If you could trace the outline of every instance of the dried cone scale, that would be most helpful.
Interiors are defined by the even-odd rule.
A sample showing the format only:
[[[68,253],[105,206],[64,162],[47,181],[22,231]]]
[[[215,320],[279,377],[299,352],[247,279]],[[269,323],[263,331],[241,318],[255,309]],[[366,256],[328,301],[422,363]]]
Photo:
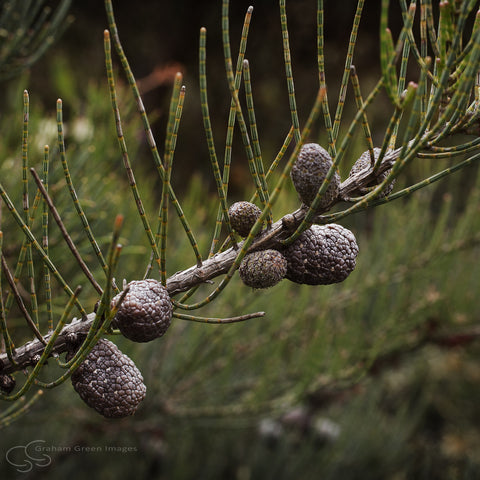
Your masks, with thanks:
[[[367,149],[360,157],[359,157],[350,170],[349,177],[351,177],[357,174],[361,171],[367,168],[372,168],[370,153]],[[390,172],[391,169],[388,169],[377,176],[374,181],[367,185],[367,187],[375,187],[384,181]],[[393,189],[395,183],[395,179],[390,183],[388,184],[378,197],[379,198],[385,197],[390,194]],[[377,160],[380,154],[381,148],[374,148],[373,151],[375,160]],[[367,189],[360,189],[361,193],[367,193]]]
[[[304,144],[301,149],[291,171],[291,177],[295,188],[302,202],[310,206],[323,182],[333,162],[328,152],[322,147],[315,143]],[[338,195],[341,181],[339,174],[335,172],[318,206],[318,210],[324,210],[334,202]]]
[[[102,337],[80,365],[71,376],[72,385],[85,403],[106,418],[120,418],[134,414],[140,402],[145,398],[146,390],[141,373],[130,358],[121,352],[116,345]]]
[[[167,290],[160,282],[154,279],[145,279],[147,280],[133,281],[128,284],[129,290],[122,302],[112,322],[112,326],[119,329],[124,336],[129,339],[136,342],[148,342],[163,335],[167,330],[171,322],[173,308],[172,303]],[[119,299],[121,294],[113,298],[111,303],[113,307]]]
[[[340,283],[355,269],[358,246],[354,234],[346,228],[336,224],[329,224],[323,226],[313,225],[299,236],[297,240],[288,246],[283,252],[287,262],[287,269],[286,278],[296,283],[314,285]]]
[[[231,205],[228,212],[232,228],[242,237],[246,237],[257,220],[260,216],[262,212],[255,204],[245,201],[240,201]]]
[[[287,270],[287,262],[284,256],[278,251],[271,249],[261,251],[253,252],[244,257],[239,268],[239,275],[245,285],[258,289],[263,288],[268,288],[274,286],[284,278]]]

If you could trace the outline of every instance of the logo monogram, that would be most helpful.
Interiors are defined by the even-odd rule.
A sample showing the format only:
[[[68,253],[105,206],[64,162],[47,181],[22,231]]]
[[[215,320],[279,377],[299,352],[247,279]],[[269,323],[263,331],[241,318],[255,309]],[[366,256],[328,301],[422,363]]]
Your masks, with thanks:
[[[26,473],[32,470],[34,466],[37,467],[45,467],[51,464],[51,458],[48,454],[42,453],[42,448],[37,444],[45,443],[45,440],[34,440],[25,445],[20,445],[12,447],[6,452],[5,456],[8,463],[15,467],[18,472],[22,473]]]

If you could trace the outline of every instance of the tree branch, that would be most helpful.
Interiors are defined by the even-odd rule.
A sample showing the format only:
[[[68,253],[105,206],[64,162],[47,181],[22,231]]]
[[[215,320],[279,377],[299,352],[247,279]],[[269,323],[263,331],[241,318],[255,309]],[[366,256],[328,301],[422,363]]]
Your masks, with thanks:
[[[242,243],[240,242],[237,246],[218,253],[203,261],[201,266],[196,265],[182,271],[177,272],[167,279],[166,287],[171,297],[226,273],[234,262]],[[286,215],[276,222],[268,229],[259,234],[250,247],[249,252],[273,248],[282,249],[281,241],[289,237],[301,223],[307,212],[307,208],[303,206],[292,213]],[[0,353],[0,374],[9,374],[23,369],[34,364],[32,359],[41,354],[45,347],[39,340],[35,339],[15,349],[14,355],[15,365],[10,362],[6,353]],[[91,326],[95,317],[95,313],[91,313],[83,320],[74,318],[70,324],[66,325],[58,337],[52,350],[52,355],[58,355],[67,351],[68,343],[67,336],[86,334]],[[376,179],[372,169],[365,169],[346,179],[340,186],[340,190],[337,202],[349,197],[352,193],[372,183]],[[401,148],[387,153],[376,174],[377,175],[392,167],[399,155]],[[47,334],[44,338],[47,342],[52,334]]]

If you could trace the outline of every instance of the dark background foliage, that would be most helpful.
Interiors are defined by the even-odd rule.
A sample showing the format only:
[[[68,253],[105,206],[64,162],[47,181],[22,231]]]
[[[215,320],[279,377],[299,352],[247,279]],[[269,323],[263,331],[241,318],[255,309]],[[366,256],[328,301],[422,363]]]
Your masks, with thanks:
[[[478,176],[475,166],[407,199],[348,219],[344,224],[355,232],[361,249],[357,269],[343,284],[316,289],[284,283],[266,292],[253,292],[237,281],[206,313],[222,316],[266,309],[267,318],[225,328],[177,322],[162,340],[139,346],[115,337],[120,348],[135,360],[147,383],[148,396],[135,416],[115,423],[101,418],[82,403],[68,384],[46,393],[27,415],[1,432],[1,451],[42,438],[53,464],[21,475],[0,457],[1,478],[83,478],[93,472],[106,478],[223,479],[341,479],[480,478],[479,385],[478,342],[475,335],[479,317]],[[104,70],[103,31],[107,24],[102,1],[88,0],[73,2],[74,23],[40,62],[21,78],[8,82],[3,90],[1,165],[19,157],[21,134],[21,93],[24,87],[30,90],[32,141],[46,142],[39,128],[55,117],[55,100],[62,97],[67,124],[83,118],[94,125],[94,134],[83,141],[67,134],[68,153],[92,227],[104,246],[108,241],[115,213],[126,215],[119,275],[130,280],[142,275],[148,254],[120,165]],[[210,238],[216,207],[198,99],[198,36],[201,25],[208,28],[207,66],[213,125],[218,145],[224,142],[229,96],[224,71],[220,23],[221,1],[169,1],[115,2],[114,6],[121,38],[144,97],[159,146],[164,137],[173,74],[180,67],[188,92],[175,160],[174,183],[205,251]],[[277,1],[265,0],[255,2],[231,1],[231,44],[234,57],[245,10],[253,2],[254,10],[247,50],[250,65],[263,153],[268,162],[277,152],[290,125]],[[315,0],[287,1],[293,68],[302,124],[317,90]],[[331,102],[335,105],[356,2],[325,2],[327,80]],[[121,72],[116,72],[126,123],[125,130],[147,208],[154,214],[158,181],[151,176],[151,160]],[[380,75],[378,43],[379,1],[366,1],[355,58],[364,95]],[[170,273],[194,264],[188,246],[174,223],[169,261]],[[251,185],[241,147],[235,150],[232,198],[250,196]],[[51,248],[72,285],[82,280],[58,238]],[[391,110],[384,97],[369,117],[374,134],[381,139]],[[62,175],[57,173],[54,194],[63,215],[75,226],[75,217],[63,191]],[[291,187],[277,206],[276,218],[299,204]],[[425,161],[405,173],[415,178],[427,174],[435,166]],[[88,261],[90,250],[77,224],[72,231]],[[1,182],[16,185],[14,168],[0,170]],[[353,140],[350,164],[365,147],[360,137]],[[390,2],[393,31],[399,14],[397,2]],[[449,328],[472,334],[464,338],[448,336]],[[31,160],[38,163],[41,154],[34,151]]]

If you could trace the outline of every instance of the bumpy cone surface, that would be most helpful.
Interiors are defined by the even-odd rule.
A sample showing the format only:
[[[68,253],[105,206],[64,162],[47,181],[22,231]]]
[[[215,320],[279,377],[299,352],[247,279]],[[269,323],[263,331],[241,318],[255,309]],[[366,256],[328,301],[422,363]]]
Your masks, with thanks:
[[[239,275],[245,285],[255,288],[268,288],[274,286],[284,278],[287,270],[287,262],[284,256],[279,252],[272,249],[254,252],[245,256],[240,265],[239,270]]]
[[[232,227],[237,233],[243,237],[248,236],[250,230],[262,213],[259,207],[252,203],[245,201],[240,201],[232,204],[228,211],[229,216]]]
[[[167,330],[170,325],[172,316],[172,303],[167,290],[161,283],[154,279],[147,279],[139,281],[133,281],[128,284],[129,291],[123,300],[112,322],[113,326],[119,329],[126,338],[136,342],[148,342],[163,335]],[[112,307],[116,303],[119,298],[120,294],[112,299]]]
[[[287,269],[286,278],[296,283],[314,285],[338,283],[344,280],[355,269],[358,247],[354,234],[346,228],[336,224],[329,224],[324,226],[314,225],[300,235],[297,240],[287,247],[283,252],[287,262]]]
[[[302,202],[310,206],[323,182],[333,162],[329,154],[324,148],[317,144],[313,143],[303,145],[291,171],[291,177],[295,188]],[[341,180],[339,174],[335,172],[326,191],[322,197],[318,208],[319,210],[327,208],[337,197]]]
[[[118,418],[133,415],[141,401],[145,398],[146,390],[141,373],[130,358],[121,352],[116,345],[106,339],[100,339],[82,363],[71,376],[72,385],[85,403],[106,418]]]
[[[371,167],[371,160],[369,151],[367,150],[359,157],[352,167],[350,171],[349,176],[350,177],[367,168]],[[370,187],[374,187],[378,185],[383,182],[390,172],[390,169],[383,172],[373,181],[367,186]],[[382,198],[391,193],[394,187],[395,179],[387,185],[384,191],[380,194],[378,198]],[[373,148],[375,160],[378,159],[381,149],[379,148]],[[366,191],[362,189],[362,194]]]

